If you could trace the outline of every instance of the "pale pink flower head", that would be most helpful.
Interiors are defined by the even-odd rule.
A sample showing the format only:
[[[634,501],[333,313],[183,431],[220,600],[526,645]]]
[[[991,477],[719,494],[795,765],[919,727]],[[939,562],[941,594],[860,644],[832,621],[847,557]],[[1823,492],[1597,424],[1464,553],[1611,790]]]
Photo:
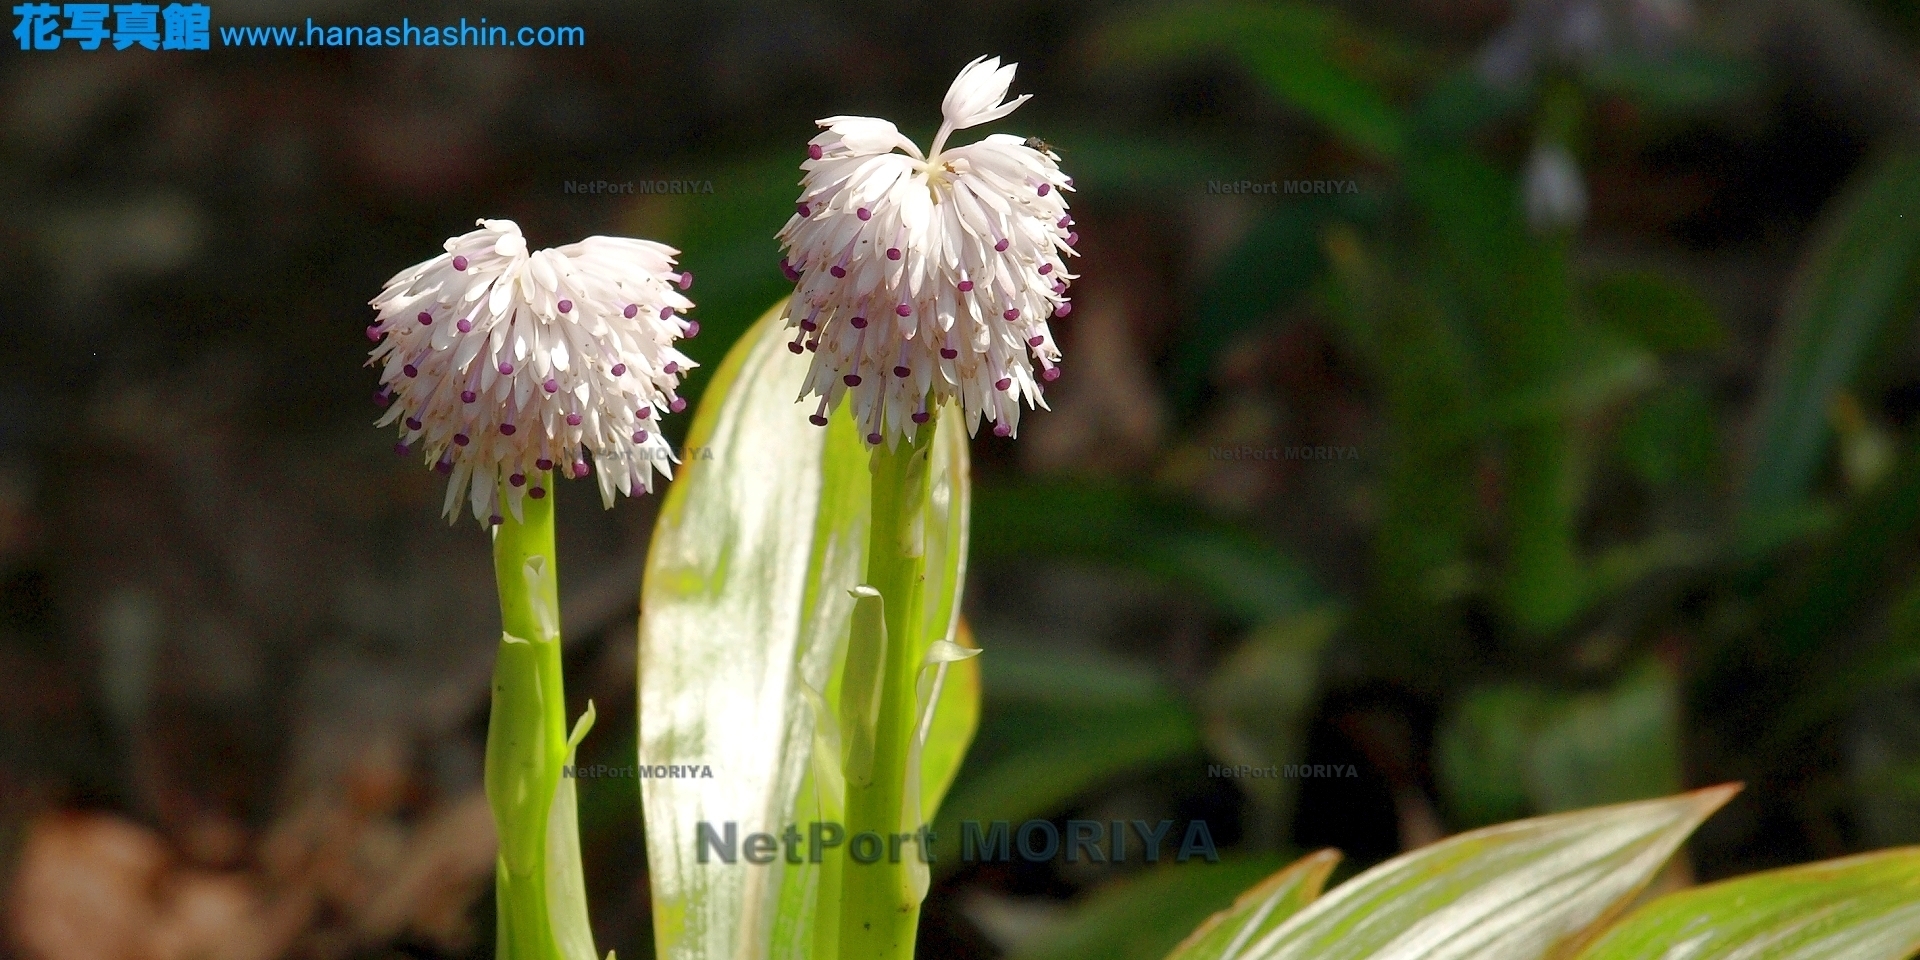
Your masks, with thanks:
[[[379,401],[390,406],[379,426],[400,425],[399,453],[417,452],[450,479],[443,512],[452,520],[463,497],[482,523],[499,523],[506,509],[518,516],[523,496],[545,497],[542,476],[597,477],[603,501],[651,490],[655,471],[670,477],[672,454],[657,425],[661,414],[685,408],[675,390],[693,362],[673,346],[676,339],[696,335],[699,326],[684,315],[693,304],[680,292],[693,278],[674,269],[675,250],[652,241],[596,236],[561,247],[530,252],[518,226],[511,220],[481,220],[479,229],[445,241],[445,253],[397,273],[371,303],[379,315],[367,334],[379,342],[367,363],[381,367]]]
[[[927,155],[884,119],[839,116],[817,121],[824,130],[810,141],[797,211],[778,235],[786,251],[783,267],[797,286],[784,319],[797,333],[789,349],[814,354],[803,395],[819,398],[813,421],[825,425],[828,412],[850,398],[861,433],[873,445],[912,437],[940,403],[951,400],[962,404],[970,433],[986,418],[1001,436],[1016,432],[1021,404],[1045,407],[1040,382],[1058,377],[1060,357],[1048,320],[1069,313],[1067,260],[1078,240],[1063,196],[1073,183],[1059,168],[1059,156],[1042,142],[1003,134],[943,150],[950,133],[1006,117],[1029,97],[1005,100],[1016,66],[983,57],[961,71],[943,101],[943,123]]]

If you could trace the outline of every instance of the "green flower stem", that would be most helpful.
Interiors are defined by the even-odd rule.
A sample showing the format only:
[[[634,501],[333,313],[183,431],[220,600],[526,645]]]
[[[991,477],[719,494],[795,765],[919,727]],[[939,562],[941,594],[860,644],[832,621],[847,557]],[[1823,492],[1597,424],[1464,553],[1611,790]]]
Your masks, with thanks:
[[[503,629],[495,666],[484,781],[499,836],[496,882],[498,928],[496,956],[500,960],[551,960],[558,957],[547,902],[547,827],[554,789],[568,750],[561,666],[552,497],[523,499],[521,520],[508,516],[494,532],[494,558]],[[529,479],[533,485],[552,491],[551,476],[544,473]]]
[[[872,455],[871,517],[866,582],[880,592],[886,631],[884,675],[874,733],[871,778],[864,785],[849,777],[846,803],[848,848],[834,852],[844,860],[840,899],[840,960],[911,960],[921,905],[911,886],[908,859],[921,853],[914,841],[895,845],[893,835],[917,833],[920,822],[903,823],[903,805],[909,750],[917,717],[916,677],[927,646],[920,615],[924,585],[923,508],[929,489],[929,455],[934,428],[923,428],[896,449],[876,448]],[[883,843],[877,862],[863,863],[853,858],[852,840],[863,833],[875,833]],[[890,855],[899,849],[899,863]]]

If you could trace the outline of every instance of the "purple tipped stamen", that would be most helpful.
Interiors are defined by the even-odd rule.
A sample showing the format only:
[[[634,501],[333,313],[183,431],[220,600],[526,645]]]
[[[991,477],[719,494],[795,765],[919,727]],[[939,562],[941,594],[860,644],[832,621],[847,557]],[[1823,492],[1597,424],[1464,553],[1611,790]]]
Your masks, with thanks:
[[[804,202],[796,203],[796,211],[801,218],[810,218],[811,210],[809,205]]]
[[[958,350],[942,347],[939,352],[942,358],[951,360],[957,358],[958,354]]]
[[[901,250],[897,247],[890,247],[886,252],[887,259],[897,261],[901,259]]]
[[[809,416],[809,421],[815,425],[823,427],[828,425],[828,418],[817,413]]]
[[[995,388],[1002,391],[1006,391],[1010,389],[1013,382],[1010,377],[1004,377],[995,382]]]
[[[862,316],[856,316],[850,320],[851,326],[856,329],[865,329],[868,325],[868,319]]]
[[[694,281],[694,275],[689,271],[683,271],[677,278],[678,285],[683,290],[690,289]]]
[[[559,385],[556,379],[552,378],[548,378],[542,385],[544,391],[550,394],[559,392]]]
[[[464,272],[467,268],[469,263],[468,259],[463,256],[457,256],[452,259],[452,264],[455,270]]]
[[[663,320],[671,319],[675,314],[674,308],[670,306],[663,306],[659,312],[659,317]]]
[[[1046,367],[1043,372],[1043,379],[1050,382],[1056,380],[1060,375],[1060,369],[1057,367]]]
[[[650,417],[652,412],[651,407],[642,407],[636,411],[636,416],[641,419],[646,419]]]
[[[970,280],[963,280],[958,283],[957,287],[958,291],[963,293],[968,292],[974,289],[974,283]]]
[[[669,405],[670,412],[679,413],[684,411],[687,405],[687,401],[683,398],[675,397]]]
[[[871,219],[871,211],[865,207],[857,208],[856,215],[861,221],[867,221]]]
[[[845,278],[847,271],[841,265],[837,264],[830,267],[830,274],[836,278]]]
[[[876,446],[882,443],[883,439],[882,435],[876,432],[868,434],[866,439],[869,444]]]
[[[460,333],[469,333],[472,329],[472,324],[470,320],[463,318],[457,321],[456,327]]]
[[[514,424],[508,423],[502,423],[499,428],[501,435],[510,436],[516,434],[517,428]]]
[[[700,326],[699,322],[690,320],[687,324],[684,336],[689,339],[697,337],[700,331]]]
[[[1040,196],[1045,196],[1049,194],[1052,184],[1043,182],[1037,186],[1037,194]]]
[[[417,315],[418,322],[423,326],[431,325],[433,321],[432,315],[428,312],[423,311]]]
[[[611,369],[611,374],[616,377],[624,375],[627,369],[624,363],[616,363]]]
[[[497,368],[499,373],[504,376],[509,376],[513,374],[514,370],[514,366],[511,362],[503,361],[499,363]]]
[[[1067,316],[1071,313],[1072,307],[1072,303],[1063,301],[1055,309],[1053,315],[1057,318],[1063,318]]]
[[[377,325],[371,325],[366,328],[366,333],[369,340],[374,341],[378,341],[382,335],[381,328]]]
[[[470,444],[470,439],[465,433],[457,433],[452,437],[453,443],[457,446],[464,447]]]
[[[557,302],[556,307],[559,313],[565,314],[571,312],[574,303],[568,299],[562,299]]]
[[[1003,313],[1003,318],[1008,321],[1013,321],[1017,320],[1020,314],[1018,308],[1010,308]]]
[[[930,415],[929,411],[922,410],[911,415],[911,420],[917,424],[923,424],[929,421]]]
[[[646,442],[648,435],[647,431],[639,430],[632,433],[632,442],[637,444]]]
[[[410,446],[403,442],[396,444],[394,449],[396,454],[404,456],[410,454]]]
[[[550,470],[554,465],[554,461],[549,458],[542,457],[536,460],[536,468],[543,471]]]
[[[418,375],[418,370],[416,366],[412,364],[405,364],[402,369],[404,375],[409,378],[416,378]]]
[[[1030,347],[1038,347],[1044,343],[1045,339],[1043,335],[1036,335],[1029,338],[1027,342]]]
[[[517,488],[526,485],[526,476],[521,473],[513,473],[509,478],[510,485]]]
[[[893,372],[896,377],[903,378],[909,377],[912,372],[909,367],[902,365],[893,368]]]
[[[580,426],[583,421],[582,415],[578,413],[568,413],[565,417],[566,423],[570,426]]]
[[[545,489],[537,486],[532,488],[527,492],[530,497],[537,500],[545,497],[546,493]]]
[[[1038,270],[1038,274],[1044,276],[1050,274],[1053,270],[1053,266],[1051,263],[1041,264]]]
[[[895,310],[896,314],[901,317],[908,317],[913,313],[910,305],[906,303],[900,303]]]
[[[807,153],[810,159],[815,160],[820,160],[823,156],[823,151],[820,145],[816,144],[809,144],[807,148]]]
[[[1004,423],[997,423],[993,429],[994,436],[1005,437],[1010,436],[1012,431],[1010,426]]]
[[[478,396],[476,392],[471,390],[461,391],[460,398],[463,403],[472,403],[476,402]]]
[[[633,319],[637,315],[639,307],[635,304],[628,304],[622,311],[624,318]]]
[[[849,387],[858,387],[863,379],[857,374],[848,374],[843,377],[843,383]]]
[[[993,249],[997,252],[1003,252],[1007,250],[1010,244],[1009,240],[1005,238],[1000,238],[995,244]]]
[[[1078,232],[1069,232],[1066,241],[1068,246],[1073,246],[1077,245],[1079,238]]]
[[[669,375],[678,373],[680,368],[676,361],[670,361],[662,367],[664,373]]]
[[[422,421],[416,418],[409,417],[404,420],[406,426],[411,430],[417,431],[422,429]]]

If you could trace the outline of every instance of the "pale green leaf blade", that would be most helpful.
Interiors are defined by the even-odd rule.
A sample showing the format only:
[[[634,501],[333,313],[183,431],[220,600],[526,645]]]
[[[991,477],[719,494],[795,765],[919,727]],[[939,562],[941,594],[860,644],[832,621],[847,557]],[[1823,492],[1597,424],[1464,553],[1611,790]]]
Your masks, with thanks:
[[[1337,851],[1322,850],[1295,862],[1242,893],[1231,906],[1215,914],[1178,945],[1165,960],[1234,960],[1242,955],[1245,948],[1304,908],[1320,895],[1327,878],[1341,857]]]
[[[812,723],[800,682],[824,690],[852,603],[845,593],[860,569],[864,540],[863,502],[825,484],[832,431],[813,427],[796,399],[808,364],[787,352],[776,312],[767,313],[720,365],[690,428],[686,449],[697,450],[665,497],[653,539],[642,594],[639,670],[641,764],[710,764],[714,778],[647,779],[642,782],[658,955],[673,960],[721,960],[765,956],[784,872],[745,863],[696,862],[696,828],[703,822],[718,830],[733,821],[741,833],[778,830],[786,823],[811,759]]]
[[[1920,848],[1908,847],[1757,874],[1667,895],[1641,907],[1580,954],[1580,960],[1903,960],[1920,952]]]
[[[1183,931],[1190,928],[1211,912],[1230,902],[1236,893],[1274,870],[1279,860],[1270,856],[1225,859],[1217,863],[1163,863],[1098,888],[1078,900],[1061,920],[1012,952],[1012,960],[1161,960]]]
[[[1580,944],[1648,882],[1697,825],[1732,796],[1738,787],[1722,786],[1667,798],[1531,819],[1462,834],[1403,855],[1374,868],[1333,890],[1249,947],[1244,960],[1541,960]]]

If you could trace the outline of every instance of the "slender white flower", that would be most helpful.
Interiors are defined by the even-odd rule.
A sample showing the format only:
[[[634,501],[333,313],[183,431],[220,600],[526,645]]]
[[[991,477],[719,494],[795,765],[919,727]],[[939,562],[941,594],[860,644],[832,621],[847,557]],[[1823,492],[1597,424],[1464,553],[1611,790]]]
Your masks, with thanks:
[[[518,226],[511,220],[480,220],[480,229],[445,241],[445,253],[397,273],[370,303],[379,313],[367,336],[379,342],[367,364],[381,366],[380,403],[392,405],[378,425],[400,424],[400,454],[422,448],[427,462],[450,478],[443,512],[452,520],[464,495],[482,523],[501,523],[502,499],[517,518],[522,496],[544,497],[538,476],[549,469],[580,479],[596,468],[604,505],[611,506],[615,495],[651,490],[654,470],[671,477],[672,452],[656,426],[661,413],[685,408],[675,389],[693,362],[672,345],[677,338],[696,335],[699,325],[683,315],[693,304],[674,288],[691,286],[692,275],[674,271],[675,249],[650,241],[600,236],[530,254]]]
[[[1033,362],[1045,381],[1058,377],[1060,357],[1047,320],[1068,314],[1066,261],[1078,239],[1062,193],[1073,185],[1058,167],[1059,157],[1042,142],[1003,134],[943,150],[951,133],[1004,117],[1029,98],[1004,99],[1017,66],[982,57],[962,70],[943,100],[944,121],[927,155],[884,119],[839,116],[816,121],[824,130],[810,141],[796,213],[778,234],[787,254],[781,265],[798,287],[787,307],[787,324],[799,330],[788,349],[815,352],[802,397],[817,396],[816,425],[849,396],[862,433],[872,445],[910,437],[942,401],[962,403],[970,433],[986,417],[1000,436],[1016,432],[1021,401],[1045,407]]]
[[[1536,232],[1548,233],[1577,227],[1584,221],[1588,206],[1587,188],[1578,162],[1564,145],[1554,142],[1543,142],[1535,147],[1525,172],[1523,183],[1523,200],[1529,224]]]

